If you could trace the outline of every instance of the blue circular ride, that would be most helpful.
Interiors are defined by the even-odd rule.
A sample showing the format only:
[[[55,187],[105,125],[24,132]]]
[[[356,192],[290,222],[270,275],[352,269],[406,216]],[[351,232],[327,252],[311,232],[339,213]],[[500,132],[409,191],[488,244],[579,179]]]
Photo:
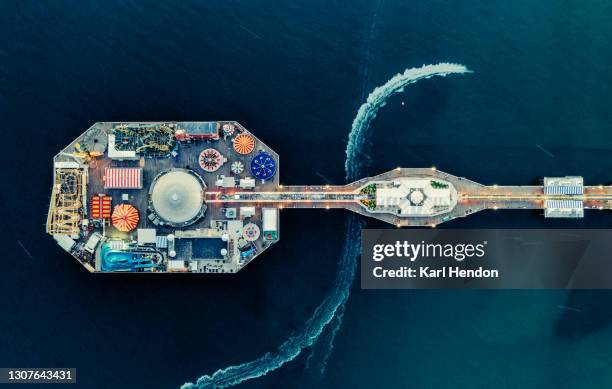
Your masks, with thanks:
[[[274,176],[276,169],[276,163],[272,156],[267,153],[262,151],[256,156],[253,159],[250,166],[251,172],[255,178],[263,180],[267,180]]]

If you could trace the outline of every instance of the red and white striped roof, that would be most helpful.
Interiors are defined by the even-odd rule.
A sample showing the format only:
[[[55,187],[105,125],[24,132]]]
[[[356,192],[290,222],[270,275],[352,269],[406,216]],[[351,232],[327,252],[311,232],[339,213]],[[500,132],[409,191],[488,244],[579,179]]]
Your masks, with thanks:
[[[105,168],[105,189],[142,189],[142,168]]]

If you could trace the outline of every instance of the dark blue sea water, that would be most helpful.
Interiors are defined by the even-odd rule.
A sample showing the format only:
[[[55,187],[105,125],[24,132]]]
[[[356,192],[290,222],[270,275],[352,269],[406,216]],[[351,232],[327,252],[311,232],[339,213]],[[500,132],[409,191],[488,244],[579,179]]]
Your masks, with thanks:
[[[254,1],[104,1],[5,1],[0,8],[0,110],[2,142],[2,264],[0,276],[0,366],[77,367],[79,388],[174,388],[226,366],[251,360],[273,350],[301,327],[330,290],[342,252],[346,213],[341,211],[283,211],[281,242],[236,276],[168,276],[154,277],[90,275],[43,233],[51,182],[51,157],[95,121],[207,120],[238,119],[281,155],[281,183],[321,183],[321,175],[334,182],[343,182],[346,138],[364,94],[406,68],[444,61],[463,63],[475,73],[421,81],[390,99],[373,123],[364,158],[368,163],[367,174],[376,174],[398,166],[431,166],[487,184],[534,184],[541,176],[579,174],[592,184],[611,182],[611,159],[612,5],[606,1],[336,1],[278,2]],[[318,378],[304,369],[307,353],[267,376],[242,384],[250,388],[493,388],[609,388],[612,384],[612,294],[606,292],[448,291],[360,291],[356,282],[324,376]],[[447,224],[448,228],[509,227],[610,227],[612,214],[589,212],[583,221],[546,221],[535,212],[487,212]]]

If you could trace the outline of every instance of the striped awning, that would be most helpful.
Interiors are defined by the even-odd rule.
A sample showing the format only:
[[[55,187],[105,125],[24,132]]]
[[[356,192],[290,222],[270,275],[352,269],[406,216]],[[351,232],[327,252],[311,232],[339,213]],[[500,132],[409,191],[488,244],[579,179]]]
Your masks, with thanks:
[[[577,186],[557,185],[550,185],[545,187],[545,194],[550,195],[576,195],[583,194],[583,186]]]
[[[111,217],[111,202],[112,198],[110,196],[102,195],[93,195],[91,201],[91,217],[94,219],[101,219],[99,218],[108,219]]]
[[[545,208],[550,209],[583,209],[584,205],[582,200],[546,200]]]
[[[104,182],[105,180],[105,189],[142,189],[142,168],[106,168]]]

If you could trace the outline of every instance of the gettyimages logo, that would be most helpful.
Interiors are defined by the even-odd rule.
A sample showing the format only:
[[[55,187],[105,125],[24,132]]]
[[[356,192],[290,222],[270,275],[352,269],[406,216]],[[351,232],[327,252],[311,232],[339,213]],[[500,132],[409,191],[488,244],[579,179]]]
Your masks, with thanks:
[[[365,289],[429,289],[452,288],[494,289],[612,289],[612,263],[609,259],[609,254],[612,250],[612,230],[582,229],[416,229],[382,229],[378,230],[362,230],[361,270],[361,286]]]
[[[377,262],[383,261],[388,258],[399,258],[406,259],[413,262],[421,258],[434,258],[447,259],[451,258],[460,262],[466,259],[473,258],[482,258],[486,254],[485,249],[487,245],[487,240],[480,243],[458,243],[454,244],[430,243],[423,241],[417,244],[406,241],[397,241],[393,244],[374,244],[372,252],[372,259]]]

